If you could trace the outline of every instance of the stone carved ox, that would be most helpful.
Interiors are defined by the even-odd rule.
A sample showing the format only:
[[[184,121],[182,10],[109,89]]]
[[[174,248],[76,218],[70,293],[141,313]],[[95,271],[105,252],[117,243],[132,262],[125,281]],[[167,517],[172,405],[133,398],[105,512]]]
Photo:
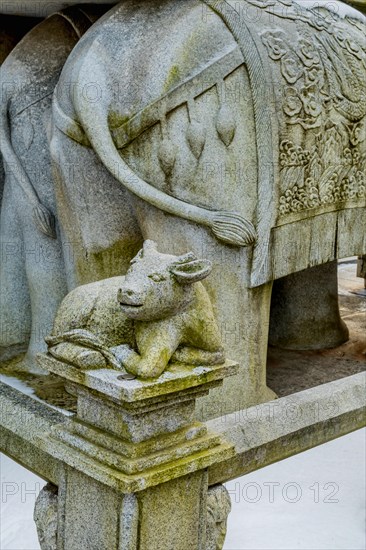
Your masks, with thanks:
[[[52,95],[61,70],[70,52],[80,37],[107,8],[102,7],[85,6],[81,9],[74,7],[52,15],[32,29],[15,48],[1,68],[1,150],[6,166],[6,177],[1,215],[0,237],[2,245],[2,254],[0,267],[0,350],[2,359],[16,355],[22,347],[26,348],[30,337],[25,366],[36,372],[35,354],[44,349],[44,337],[50,330],[58,307],[67,290],[64,264],[60,242],[60,234],[56,222],[56,208],[48,141]]]
[[[158,0],[151,2],[123,1],[89,31],[74,50],[64,68],[54,102],[54,127],[51,147],[57,173],[58,209],[67,240],[81,242],[88,252],[83,262],[69,259],[70,286],[92,281],[97,264],[104,269],[128,256],[133,257],[139,227],[145,238],[154,238],[163,252],[189,250],[209,258],[213,264],[212,277],[206,282],[221,327],[228,356],[242,364],[241,375],[225,382],[224,393],[211,400],[213,409],[207,414],[217,414],[217,405],[231,411],[274,396],[265,386],[265,369],[272,281],[287,275],[365,250],[365,76],[364,21],[361,16],[338,17],[324,9],[314,11],[289,0],[198,1]],[[120,225],[110,222],[109,209],[117,203],[118,181],[124,191],[124,201],[119,201]],[[76,168],[72,181],[67,172],[71,163]],[[67,82],[75,83],[72,89],[65,93]],[[92,166],[93,178],[85,174]]]
[[[192,253],[179,257],[159,253],[153,241],[146,241],[143,248],[133,260],[125,277],[117,277],[79,287],[71,292],[63,301],[57,314],[51,336],[47,338],[50,353],[57,358],[83,368],[99,368],[108,364],[118,369],[123,366],[131,373],[142,378],[152,378],[160,376],[171,361],[200,366],[221,364],[225,361],[219,332],[208,295],[200,281],[206,278],[211,272],[211,263],[205,260],[198,260]]]

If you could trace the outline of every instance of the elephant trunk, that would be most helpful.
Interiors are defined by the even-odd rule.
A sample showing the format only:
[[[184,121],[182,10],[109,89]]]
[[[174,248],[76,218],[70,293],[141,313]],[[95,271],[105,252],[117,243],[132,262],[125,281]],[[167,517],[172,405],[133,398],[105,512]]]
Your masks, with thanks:
[[[4,97],[1,102],[0,109],[0,129],[1,133],[0,148],[7,169],[12,171],[12,175],[17,185],[22,189],[28,200],[30,205],[33,209],[33,215],[34,221],[38,229],[43,233],[52,238],[56,238],[55,225],[55,220],[53,215],[40,201],[36,191],[29,178],[19,158],[13,148],[11,141],[11,134],[8,116],[8,111],[9,99]]]

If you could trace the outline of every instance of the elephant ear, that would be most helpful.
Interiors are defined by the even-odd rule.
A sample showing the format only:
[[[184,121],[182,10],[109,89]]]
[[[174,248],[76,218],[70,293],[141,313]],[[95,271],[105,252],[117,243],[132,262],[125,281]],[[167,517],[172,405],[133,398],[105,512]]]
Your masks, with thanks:
[[[192,284],[196,282],[200,281],[204,279],[211,273],[212,269],[212,263],[207,260],[196,260],[182,264],[173,264],[169,270],[180,284]]]

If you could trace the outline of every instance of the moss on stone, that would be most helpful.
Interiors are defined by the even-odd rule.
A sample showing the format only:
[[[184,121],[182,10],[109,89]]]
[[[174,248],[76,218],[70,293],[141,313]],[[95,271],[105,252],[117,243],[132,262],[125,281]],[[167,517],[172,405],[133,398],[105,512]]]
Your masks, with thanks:
[[[169,91],[173,86],[178,84],[180,80],[180,71],[178,66],[177,65],[173,65],[170,70],[167,77],[164,87],[164,91]]]
[[[111,110],[108,115],[108,125],[110,129],[110,130],[114,130],[128,123],[130,119],[130,116],[122,115],[116,111],[112,110]]]
[[[24,363],[25,353],[21,355],[0,363],[0,374],[14,378],[22,382],[28,387],[33,389],[36,396],[47,404],[65,409],[71,412],[76,412],[76,398],[67,392],[65,388],[65,381],[58,376],[52,374],[48,375],[35,375],[24,370]]]

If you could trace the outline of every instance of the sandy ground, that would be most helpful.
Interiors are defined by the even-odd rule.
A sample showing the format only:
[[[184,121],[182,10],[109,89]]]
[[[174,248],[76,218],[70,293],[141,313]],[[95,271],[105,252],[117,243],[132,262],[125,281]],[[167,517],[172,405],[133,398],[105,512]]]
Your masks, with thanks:
[[[341,316],[348,326],[349,332],[349,340],[344,344],[334,349],[314,351],[286,351],[269,347],[267,369],[267,384],[281,397],[341,378],[355,374],[366,370],[366,290],[364,286],[364,280],[356,277],[357,268],[355,259],[351,258],[341,262],[339,266],[339,300]]]

